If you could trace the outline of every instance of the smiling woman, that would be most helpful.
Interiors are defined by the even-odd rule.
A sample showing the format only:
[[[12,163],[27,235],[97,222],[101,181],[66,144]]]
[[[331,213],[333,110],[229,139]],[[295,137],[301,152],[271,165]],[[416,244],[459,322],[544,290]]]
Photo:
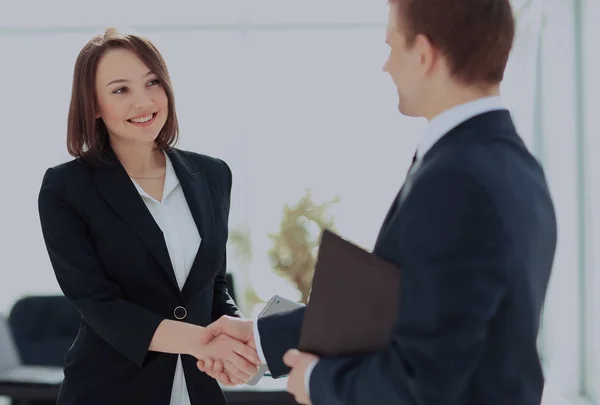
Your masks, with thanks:
[[[68,150],[75,160],[47,169],[39,195],[39,211],[44,239],[57,280],[63,293],[80,312],[83,320],[78,334],[66,357],[63,382],[58,401],[60,405],[121,403],[134,404],[226,404],[218,382],[196,368],[196,359],[221,358],[233,383],[247,382],[257,371],[258,358],[255,349],[223,335],[212,340],[204,327],[224,315],[240,317],[240,313],[226,287],[226,247],[232,175],[228,165],[220,159],[177,149],[178,127],[171,84],[164,59],[148,39],[110,29],[86,44],[76,61],[68,122]]]

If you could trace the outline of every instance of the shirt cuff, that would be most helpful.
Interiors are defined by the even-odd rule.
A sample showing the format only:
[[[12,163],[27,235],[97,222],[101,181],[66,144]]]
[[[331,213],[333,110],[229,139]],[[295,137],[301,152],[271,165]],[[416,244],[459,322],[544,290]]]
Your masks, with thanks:
[[[313,362],[309,364],[305,372],[305,381],[304,379],[305,385],[305,390],[309,399],[310,399],[310,379],[312,372],[314,368],[317,364],[319,360],[314,360]]]
[[[259,358],[263,364],[267,364],[267,362],[263,352],[260,340],[260,337],[258,329],[258,320],[254,320],[253,323],[253,331],[254,339],[256,347],[256,350]]]

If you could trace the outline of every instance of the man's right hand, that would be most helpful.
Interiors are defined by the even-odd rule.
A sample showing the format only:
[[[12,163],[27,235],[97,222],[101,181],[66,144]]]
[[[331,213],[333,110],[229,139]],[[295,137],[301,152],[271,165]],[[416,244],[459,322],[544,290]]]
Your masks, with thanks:
[[[248,345],[256,350],[256,343],[254,339],[253,326],[253,321],[227,316],[223,316],[206,327],[203,336],[205,340],[200,343],[207,344],[215,338],[221,335],[226,335]],[[242,383],[239,379],[224,370],[223,364],[220,359],[207,359],[199,360],[197,363],[198,368],[224,385],[230,386]]]

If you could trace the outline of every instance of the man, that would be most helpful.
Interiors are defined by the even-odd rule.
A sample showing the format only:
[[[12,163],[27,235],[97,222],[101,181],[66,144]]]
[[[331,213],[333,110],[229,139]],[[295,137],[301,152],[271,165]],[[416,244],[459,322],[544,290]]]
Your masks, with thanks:
[[[400,111],[409,116],[424,116],[431,122],[416,151],[415,161],[383,224],[373,251],[402,269],[401,295],[399,314],[392,341],[386,349],[366,356],[322,358],[296,351],[304,310],[266,317],[254,322],[224,318],[209,327],[213,334],[225,333],[255,346],[275,377],[289,374],[288,389],[300,403],[317,405],[432,404],[540,405],[544,379],[536,346],[540,315],[554,258],[556,239],[556,215],[542,168],[525,147],[498,95],[514,36],[514,20],[509,0],[390,0],[387,42],[392,51],[385,65],[398,90]],[[232,382],[221,372],[222,364],[198,365],[225,383]]]

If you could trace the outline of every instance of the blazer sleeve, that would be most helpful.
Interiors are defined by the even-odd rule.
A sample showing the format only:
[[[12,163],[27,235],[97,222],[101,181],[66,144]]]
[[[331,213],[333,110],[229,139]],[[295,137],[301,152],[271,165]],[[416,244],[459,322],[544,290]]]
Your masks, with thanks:
[[[212,319],[214,321],[225,315],[236,317],[242,317],[241,313],[233,299],[229,293],[227,287],[226,277],[227,267],[226,251],[222,267],[215,277],[214,284],[213,300]],[[225,190],[225,194],[222,202],[223,206],[218,208],[222,210],[226,226],[228,226],[228,222],[232,182],[232,173],[229,167],[225,162],[221,160],[226,174],[224,184],[223,190]]]
[[[226,257],[221,269],[215,278],[214,285],[212,319],[214,321],[225,315],[241,318],[243,316],[228,291],[226,279]]]
[[[401,254],[403,275],[399,320],[393,341],[385,350],[366,356],[327,358],[320,359],[310,377],[310,394],[313,405],[337,404],[356,405],[370,403],[422,404],[427,403],[459,403],[481,356],[488,332],[488,325],[500,305],[507,287],[507,236],[496,208],[481,185],[468,174],[449,169],[415,182],[402,207],[402,222],[393,217],[378,247],[378,253],[385,259],[398,262]]]
[[[55,169],[48,169],[44,176],[38,199],[38,206],[43,236],[58,283],[64,294],[78,310],[89,325],[99,336],[115,349],[142,368],[149,345],[158,326],[164,318],[125,300],[119,285],[108,278],[91,240],[89,230],[87,225],[70,203],[59,172]]]
[[[278,378],[283,377],[289,374],[290,368],[283,363],[283,355],[290,349],[297,348],[299,340],[305,311],[305,306],[288,312],[275,314],[257,319],[257,324],[261,347],[267,363],[270,372],[273,378]]]

